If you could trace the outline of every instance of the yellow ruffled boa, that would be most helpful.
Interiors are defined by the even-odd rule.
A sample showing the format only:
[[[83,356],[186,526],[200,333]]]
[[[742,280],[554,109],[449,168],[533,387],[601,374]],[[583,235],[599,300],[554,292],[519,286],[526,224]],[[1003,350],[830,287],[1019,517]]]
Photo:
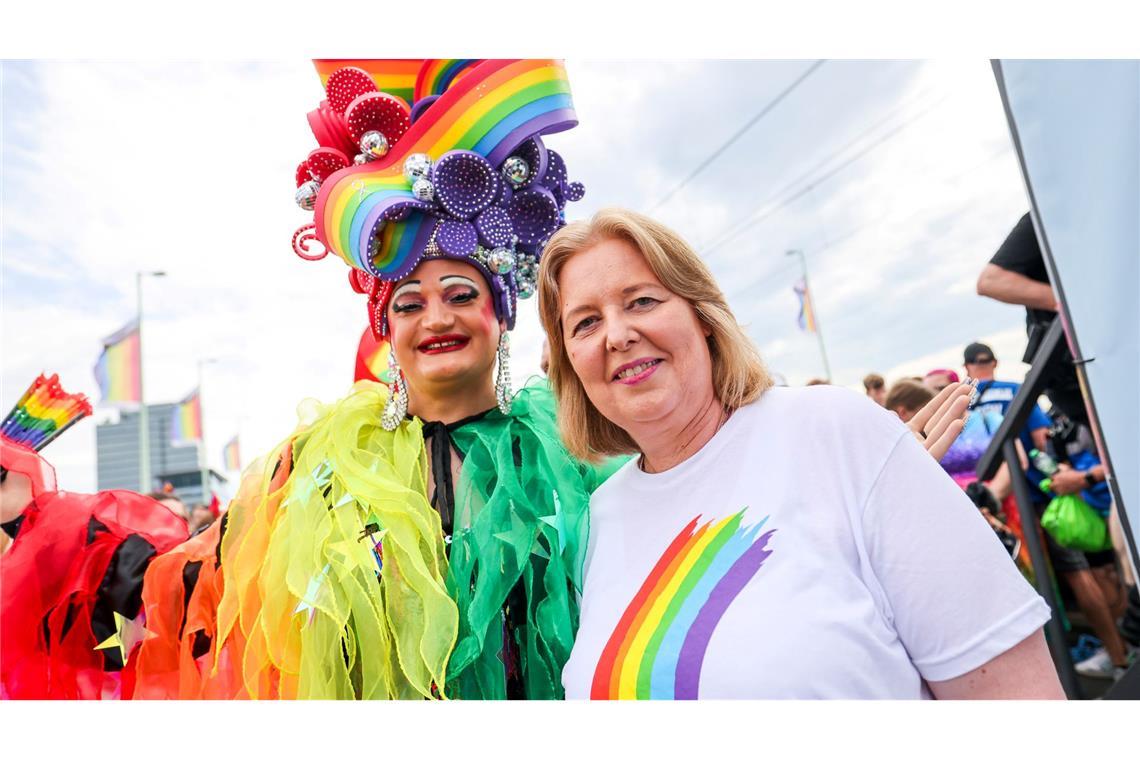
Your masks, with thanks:
[[[243,682],[251,698],[375,699],[394,698],[440,698],[444,693],[448,658],[456,642],[459,612],[446,587],[447,567],[440,520],[426,498],[427,461],[421,423],[415,419],[388,433],[379,424],[388,389],[380,384],[361,381],[347,398],[332,405],[303,404],[301,427],[262,464],[246,471],[237,497],[231,504],[220,555],[226,584],[218,610],[218,651],[228,639],[240,643]]]

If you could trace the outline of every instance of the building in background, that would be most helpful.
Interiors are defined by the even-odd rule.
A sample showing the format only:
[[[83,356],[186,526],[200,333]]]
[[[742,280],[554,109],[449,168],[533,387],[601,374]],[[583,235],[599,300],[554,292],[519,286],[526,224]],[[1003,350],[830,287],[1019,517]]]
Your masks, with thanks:
[[[139,484],[139,415],[137,411],[121,411],[118,422],[107,422],[96,426],[97,474],[97,486],[99,490],[124,489],[146,493],[160,489],[164,483],[170,483],[179,499],[189,506],[210,501],[202,494],[198,446],[174,446],[171,442],[171,420],[176,404],[149,404],[148,408],[151,484]],[[226,479],[220,474],[211,469],[210,482],[213,492],[222,492]]]

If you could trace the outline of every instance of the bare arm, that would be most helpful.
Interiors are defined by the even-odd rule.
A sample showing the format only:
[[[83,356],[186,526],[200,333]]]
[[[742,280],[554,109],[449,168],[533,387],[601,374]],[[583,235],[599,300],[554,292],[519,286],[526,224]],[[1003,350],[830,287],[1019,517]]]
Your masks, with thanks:
[[[1056,311],[1057,305],[1051,286],[1047,283],[1042,283],[1018,273],[1006,270],[992,263],[987,263],[979,276],[977,283],[977,294],[1010,304],[1021,305],[1039,309]]]
[[[1062,700],[1066,698],[1047,648],[1043,632],[1039,629],[1019,644],[972,671],[953,679],[928,684],[935,697],[941,699],[1042,699]]]

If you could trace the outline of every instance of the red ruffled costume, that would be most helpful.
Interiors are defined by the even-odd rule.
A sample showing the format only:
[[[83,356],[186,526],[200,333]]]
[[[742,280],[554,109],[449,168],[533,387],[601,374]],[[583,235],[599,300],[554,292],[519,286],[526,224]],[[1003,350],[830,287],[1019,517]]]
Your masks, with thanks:
[[[115,613],[129,619],[139,615],[141,585],[136,578],[153,556],[170,550],[187,539],[186,523],[154,500],[129,491],[106,491],[91,495],[60,492],[40,494],[25,511],[19,536],[3,559],[3,584],[0,590],[0,651],[3,697],[17,699],[99,699],[120,697],[124,681],[129,691],[130,673],[119,673],[118,650],[98,650],[93,617],[106,622]]]

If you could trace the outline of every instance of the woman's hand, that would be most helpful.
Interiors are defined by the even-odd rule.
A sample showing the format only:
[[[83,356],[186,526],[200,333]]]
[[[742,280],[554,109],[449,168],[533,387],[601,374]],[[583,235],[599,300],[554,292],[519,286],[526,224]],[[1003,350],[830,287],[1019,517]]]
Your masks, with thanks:
[[[974,384],[968,383],[952,383],[946,387],[919,411],[906,423],[928,452],[938,461],[942,458],[963,429],[974,390]]]

